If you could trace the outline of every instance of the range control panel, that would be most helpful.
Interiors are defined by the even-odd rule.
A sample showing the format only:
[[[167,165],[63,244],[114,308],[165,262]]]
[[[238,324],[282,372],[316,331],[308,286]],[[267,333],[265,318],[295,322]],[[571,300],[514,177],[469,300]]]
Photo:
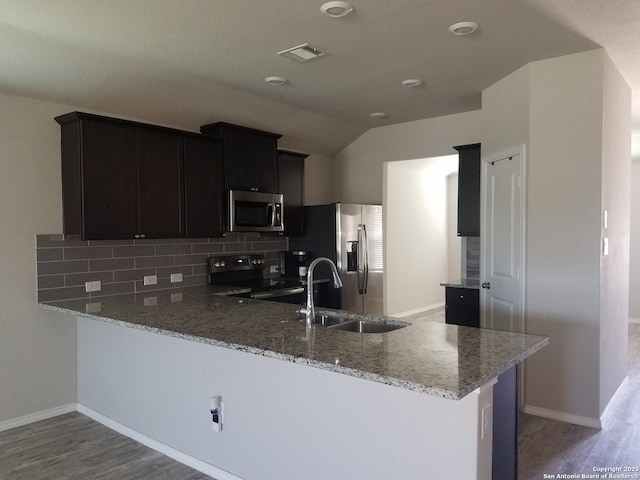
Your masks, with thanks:
[[[263,269],[265,268],[265,262],[264,255],[260,254],[253,254],[249,255],[232,255],[208,257],[208,265],[210,273],[216,273],[237,271]]]

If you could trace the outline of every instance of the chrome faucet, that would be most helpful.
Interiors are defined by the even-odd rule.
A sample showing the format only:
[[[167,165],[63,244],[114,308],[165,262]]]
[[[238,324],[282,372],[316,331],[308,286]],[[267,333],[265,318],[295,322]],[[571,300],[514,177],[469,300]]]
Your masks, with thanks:
[[[336,288],[341,288],[343,285],[337,270],[336,266],[332,260],[326,257],[318,257],[311,262],[308,268],[307,275],[307,285],[306,308],[300,310],[305,316],[305,324],[307,328],[311,327],[314,321],[315,316],[315,312],[313,296],[313,283],[314,285],[313,273],[316,265],[322,262],[328,262],[331,268],[333,277],[333,283]]]

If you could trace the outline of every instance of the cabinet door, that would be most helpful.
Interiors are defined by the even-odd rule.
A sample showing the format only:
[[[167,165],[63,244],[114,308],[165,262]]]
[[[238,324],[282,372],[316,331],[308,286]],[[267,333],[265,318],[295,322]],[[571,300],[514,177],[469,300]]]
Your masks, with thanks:
[[[273,193],[279,193],[278,188],[277,163],[277,142],[273,137],[260,135],[251,135],[251,137],[248,141],[249,171],[250,169],[250,189],[255,191]]]
[[[462,146],[454,147],[459,153],[459,172],[458,203],[458,236],[480,236],[480,190],[481,150],[480,144],[471,144]]]
[[[224,167],[225,189],[230,190],[250,190],[249,140],[244,132],[233,129],[228,129],[224,131]]]
[[[188,238],[204,238],[221,236],[224,231],[223,216],[223,187],[222,148],[219,142],[205,138],[187,137],[184,143],[185,200],[186,234]]]
[[[302,235],[304,232],[304,161],[307,155],[304,155],[281,151],[278,155],[278,161],[279,183],[280,191],[283,195],[284,209],[284,235],[288,236],[295,235]]]
[[[137,136],[138,198],[138,216],[139,234],[145,238],[169,238],[184,237],[182,161],[182,138],[177,134],[151,131],[139,131]]]
[[[82,215],[82,239],[132,239],[137,232],[138,226],[136,170],[136,146],[134,133],[127,126],[111,123],[84,119],[81,123],[80,138],[76,139],[81,145],[81,164],[78,168],[81,172],[82,190],[81,195]]]
[[[445,311],[446,323],[465,326],[479,327],[480,323],[479,306],[479,290],[464,288],[446,287],[446,304]]]

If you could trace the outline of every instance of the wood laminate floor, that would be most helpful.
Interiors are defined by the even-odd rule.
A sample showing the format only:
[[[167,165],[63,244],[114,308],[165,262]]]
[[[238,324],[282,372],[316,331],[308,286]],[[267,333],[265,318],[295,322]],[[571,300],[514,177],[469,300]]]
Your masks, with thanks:
[[[629,383],[620,393],[612,407],[605,429],[597,430],[533,416],[522,414],[519,437],[519,480],[537,480],[545,478],[544,475],[573,474],[596,474],[593,467],[640,467],[640,324],[629,324]],[[638,475],[630,478],[640,479],[640,472],[616,472],[622,474]]]
[[[211,478],[104,426],[79,413],[75,412],[0,433],[0,479],[5,480],[187,480],[202,480]]]

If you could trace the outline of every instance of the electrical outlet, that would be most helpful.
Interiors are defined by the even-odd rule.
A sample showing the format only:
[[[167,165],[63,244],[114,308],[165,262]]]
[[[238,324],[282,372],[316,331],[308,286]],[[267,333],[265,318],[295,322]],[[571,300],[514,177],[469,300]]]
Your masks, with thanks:
[[[183,280],[183,274],[181,273],[175,273],[170,275],[170,279],[171,283],[175,283],[182,282]]]
[[[279,266],[275,265],[271,265],[270,268],[270,273],[278,273],[280,270]]]
[[[150,285],[156,285],[157,283],[157,275],[150,275],[148,276],[144,276],[143,278],[143,282],[145,286]]]
[[[88,292],[93,292],[100,291],[101,289],[101,281],[97,281],[85,282],[85,291]]]
[[[144,301],[144,306],[156,306],[157,304],[157,297],[153,296],[154,297],[145,297],[143,303]]]

